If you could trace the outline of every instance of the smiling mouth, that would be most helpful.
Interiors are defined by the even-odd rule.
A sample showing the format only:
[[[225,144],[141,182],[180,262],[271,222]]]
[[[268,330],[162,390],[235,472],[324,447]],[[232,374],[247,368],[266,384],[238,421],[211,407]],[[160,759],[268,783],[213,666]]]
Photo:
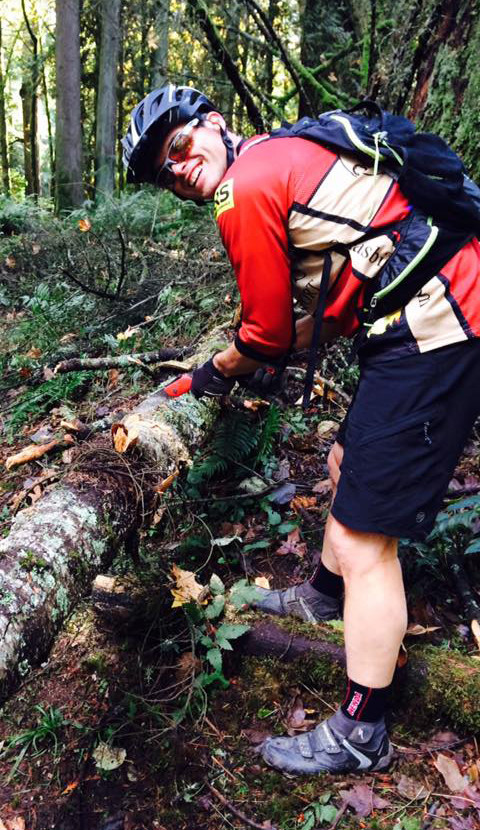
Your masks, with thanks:
[[[194,174],[190,181],[190,187],[195,187],[198,181],[198,180],[203,168],[203,164],[200,162],[196,170],[194,170]]]

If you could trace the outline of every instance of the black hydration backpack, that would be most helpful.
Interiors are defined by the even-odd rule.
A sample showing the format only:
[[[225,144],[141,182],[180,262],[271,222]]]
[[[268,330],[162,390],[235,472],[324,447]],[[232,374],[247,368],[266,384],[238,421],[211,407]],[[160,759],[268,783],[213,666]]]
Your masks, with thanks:
[[[402,192],[412,205],[409,220],[403,220],[404,241],[372,281],[366,296],[366,306],[363,311],[364,322],[368,324],[406,304],[472,237],[480,236],[480,189],[467,175],[462,161],[443,139],[434,134],[417,132],[414,124],[407,119],[382,110],[374,101],[365,100],[349,110],[336,110],[322,113],[315,119],[306,117],[293,124],[285,123],[271,133],[271,138],[299,137],[317,142],[336,153],[354,155],[373,168],[373,173],[386,172],[396,180]],[[315,356],[319,343],[321,322],[325,309],[330,273],[330,258],[326,252],[325,265],[319,297],[304,396],[304,407],[309,400],[315,365]]]

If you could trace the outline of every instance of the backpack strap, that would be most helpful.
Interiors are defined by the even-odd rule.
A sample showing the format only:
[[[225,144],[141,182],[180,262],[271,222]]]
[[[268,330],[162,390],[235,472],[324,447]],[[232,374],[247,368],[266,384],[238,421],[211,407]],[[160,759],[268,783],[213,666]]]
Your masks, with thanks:
[[[302,405],[303,409],[307,409],[309,405],[313,384],[316,362],[316,356],[320,341],[320,337],[323,319],[325,311],[330,278],[332,261],[331,255],[328,251],[325,255],[317,307],[315,315],[313,334],[309,352]]]

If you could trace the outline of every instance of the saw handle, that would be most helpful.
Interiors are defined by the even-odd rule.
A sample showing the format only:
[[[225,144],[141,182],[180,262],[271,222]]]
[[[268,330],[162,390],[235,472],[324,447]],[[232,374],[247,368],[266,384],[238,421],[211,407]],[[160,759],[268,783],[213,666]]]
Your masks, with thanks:
[[[163,387],[162,392],[169,397],[176,398],[190,391],[192,383],[192,376],[189,374],[183,374],[167,385]]]

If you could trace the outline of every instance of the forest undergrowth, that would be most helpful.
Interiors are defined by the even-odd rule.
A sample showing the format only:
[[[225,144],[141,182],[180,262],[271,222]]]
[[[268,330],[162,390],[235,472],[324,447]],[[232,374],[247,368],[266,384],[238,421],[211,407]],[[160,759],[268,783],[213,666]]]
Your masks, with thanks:
[[[480,759],[476,735],[455,733],[440,722],[407,721],[395,710],[392,725],[396,756],[392,769],[380,775],[288,779],[264,766],[255,749],[267,735],[306,731],[337,703],[339,669],[322,670],[311,660],[289,665],[275,659],[238,658],[235,641],[254,623],[243,611],[258,584],[281,587],[306,579],[318,559],[330,496],[326,459],[355,383],[356,369],[348,363],[345,344],[325,348],[318,361],[319,378],[308,413],[300,408],[304,360],[292,360],[287,390],[266,404],[244,406],[239,395],[224,404],[215,431],[197,453],[192,467],[170,485],[140,529],[138,554],[117,556],[111,574],[132,601],[118,613],[98,614],[88,597],[67,622],[44,665],[24,677],[21,688],[3,708],[0,719],[0,820],[17,821],[17,830],[134,830],[247,827],[283,830],[330,828],[474,830],[480,826]],[[61,443],[62,421],[90,424],[128,410],[163,381],[155,364],[54,374],[56,363],[69,358],[114,357],[171,348],[187,354],[201,335],[222,320],[233,320],[237,294],[209,209],[173,204],[169,196],[143,192],[79,211],[59,221],[46,208],[0,200],[0,336],[2,461],[31,443],[59,442],[53,453],[4,472],[0,486],[0,531],[6,536],[13,516],[58,483],[71,464],[75,448]],[[480,510],[479,435],[475,432],[451,483],[445,507],[427,544],[402,544],[401,556],[409,602],[410,624],[406,652],[428,642],[441,652],[478,656],[479,645],[470,628],[472,604],[478,601]],[[339,638],[342,624],[339,620],[325,636]],[[24,569],[43,567],[31,561]]]

